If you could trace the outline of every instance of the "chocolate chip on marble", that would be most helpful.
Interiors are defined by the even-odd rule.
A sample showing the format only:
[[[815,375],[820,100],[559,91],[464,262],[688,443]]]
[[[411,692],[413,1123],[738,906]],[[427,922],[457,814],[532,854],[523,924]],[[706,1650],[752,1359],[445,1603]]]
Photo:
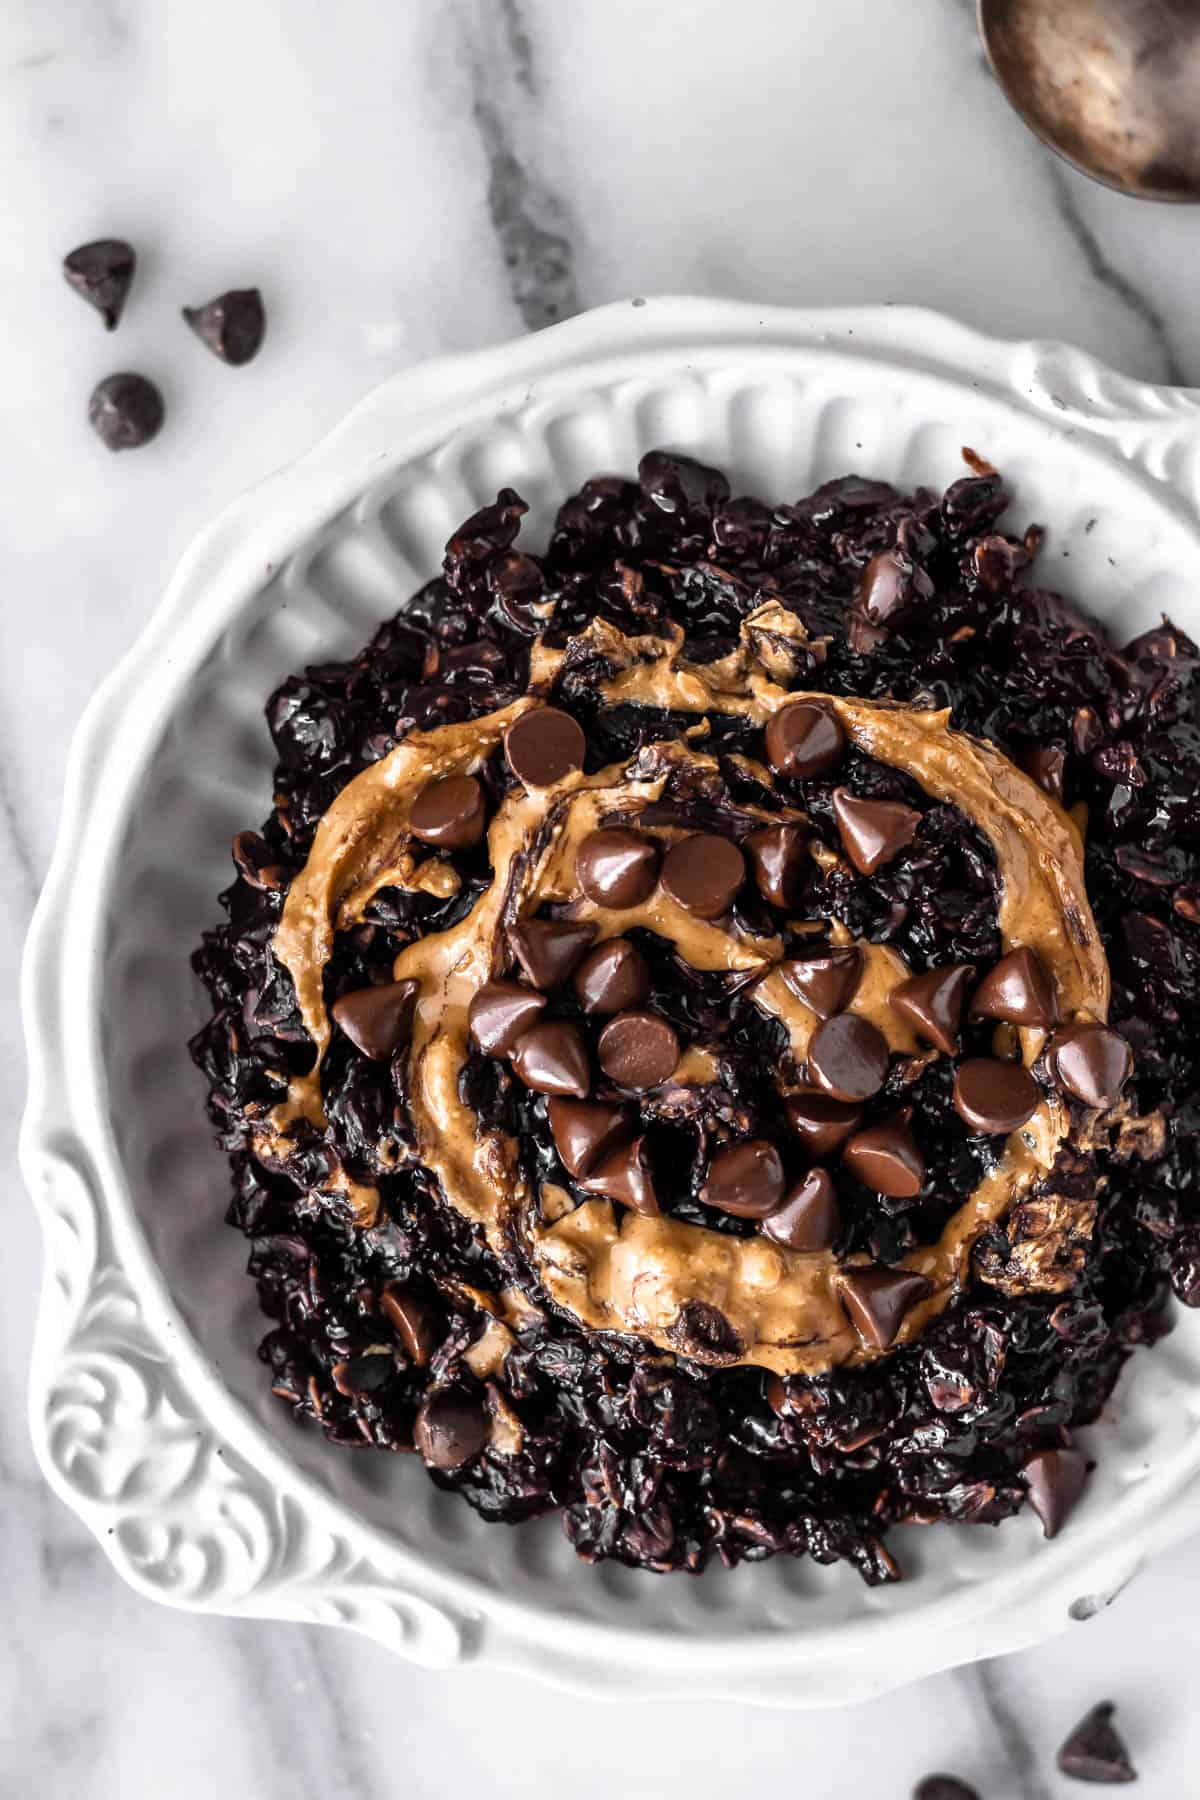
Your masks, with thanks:
[[[932,1284],[922,1276],[906,1270],[874,1266],[845,1270],[841,1278],[839,1292],[845,1309],[864,1344],[883,1351],[893,1345],[909,1309],[932,1291]]]
[[[1036,1110],[1041,1097],[1037,1084],[1022,1064],[984,1057],[965,1060],[959,1065],[954,1081],[953,1102],[957,1111],[972,1133],[980,1135],[995,1135],[1012,1132],[1027,1122]]]
[[[609,1016],[625,1010],[640,1007],[649,996],[651,989],[650,969],[642,953],[626,939],[617,938],[599,945],[586,956],[575,972],[574,985],[582,1010],[588,1015]]]
[[[528,978],[536,987],[548,991],[563,985],[574,972],[597,934],[595,924],[527,918],[509,929],[508,942],[514,956]]]
[[[746,877],[745,861],[739,849],[728,839],[711,833],[694,833],[671,844],[663,861],[661,879],[664,890],[683,908],[701,919],[714,919],[727,912]]]
[[[145,377],[135,372],[119,372],[103,379],[94,388],[89,400],[88,413],[89,422],[109,451],[120,452],[143,446],[156,437],[163,423],[165,412],[162,397],[157,387]]]
[[[646,1150],[644,1137],[638,1137],[630,1143],[611,1152],[579,1185],[586,1191],[611,1199],[643,1216],[657,1216],[660,1210],[656,1197],[652,1172]]]
[[[512,1048],[510,1059],[513,1070],[527,1087],[547,1095],[586,1099],[591,1089],[591,1075],[587,1047],[578,1026],[562,1021],[542,1021],[524,1032]]]
[[[1060,747],[1039,747],[1026,752],[1020,759],[1020,767],[1046,794],[1061,805],[1065,797],[1065,776],[1066,752]]]
[[[978,1792],[974,1787],[954,1776],[942,1773],[934,1773],[919,1781],[913,1791],[912,1800],[981,1800]]]
[[[705,1182],[700,1193],[701,1200],[716,1209],[740,1218],[764,1219],[778,1209],[785,1196],[785,1174],[778,1151],[768,1139],[753,1139],[729,1143],[717,1151],[710,1161]]]
[[[447,1474],[456,1471],[475,1458],[487,1445],[492,1430],[483,1401],[462,1389],[446,1388],[428,1392],[418,1410],[413,1429],[415,1446],[428,1465]]]
[[[578,1179],[587,1175],[614,1147],[622,1135],[628,1133],[628,1116],[620,1107],[593,1102],[552,1097],[546,1106],[551,1133],[560,1158],[571,1176]]]
[[[464,849],[477,844],[483,837],[486,824],[486,809],[483,788],[473,776],[458,774],[431,780],[418,792],[410,807],[409,824],[412,834],[423,842],[446,849]]]
[[[841,1218],[833,1181],[827,1171],[813,1167],[786,1194],[778,1208],[763,1221],[762,1234],[778,1245],[802,1253],[813,1253],[830,1249],[841,1227]]]
[[[136,255],[132,246],[123,240],[103,239],[85,243],[68,254],[63,260],[63,273],[71,288],[102,315],[106,329],[111,331],[116,328],[124,308],[136,269]]]
[[[661,847],[654,838],[623,827],[610,827],[591,832],[579,845],[576,860],[576,878],[585,896],[596,904],[610,908],[623,909],[638,906],[648,899],[657,881]]]
[[[852,864],[861,874],[870,875],[889,862],[914,839],[921,822],[921,813],[899,802],[859,798],[843,786],[833,792],[833,811],[843,845]]]
[[[925,1166],[923,1157],[912,1132],[908,1113],[901,1113],[853,1136],[843,1150],[843,1163],[865,1187],[890,1198],[913,1198],[920,1192],[925,1180]]]
[[[403,1288],[399,1282],[386,1283],[379,1296],[380,1310],[395,1329],[410,1363],[417,1368],[427,1365],[438,1341],[433,1314],[428,1304]]]
[[[864,1018],[852,1013],[842,1013],[821,1023],[813,1034],[808,1047],[808,1065],[811,1076],[818,1086],[837,1100],[855,1102],[866,1100],[879,1091],[887,1076],[889,1056],[887,1043],[877,1028]]]
[[[648,1091],[667,1080],[678,1065],[680,1050],[678,1037],[669,1023],[659,1015],[645,1010],[631,1010],[614,1016],[600,1033],[598,1055],[602,1070],[618,1085],[637,1092]]]
[[[1099,1108],[1115,1105],[1133,1069],[1132,1051],[1126,1040],[1110,1028],[1096,1023],[1082,1023],[1070,1026],[1055,1034],[1048,1047],[1047,1062],[1053,1078],[1060,1087],[1088,1107]]]
[[[973,964],[952,964],[905,980],[889,993],[889,1004],[921,1036],[948,1055],[954,1054],[957,1047],[965,998],[975,972]]]
[[[809,1157],[818,1162],[828,1157],[850,1137],[862,1120],[862,1106],[842,1102],[829,1095],[813,1091],[806,1091],[788,1097],[785,1103],[785,1113],[789,1124],[796,1133]]]
[[[388,1060],[409,1038],[419,983],[410,979],[360,989],[342,996],[331,1006],[331,1017],[362,1055],[373,1061]]]
[[[798,903],[802,888],[807,857],[807,834],[798,825],[780,825],[759,829],[749,834],[742,842],[741,848],[748,858],[760,892],[769,903],[786,911]]]
[[[775,773],[797,779],[807,779],[826,772],[842,759],[846,746],[845,732],[834,711],[818,703],[804,701],[787,705],[773,715],[766,728],[765,739],[767,761]]]
[[[504,735],[505,754],[512,772],[526,788],[546,788],[583,768],[587,740],[581,727],[571,714],[552,706],[540,706],[523,713],[508,728]]]
[[[468,1023],[472,1040],[482,1054],[497,1058],[508,1053],[521,1035],[535,1023],[547,1004],[546,997],[510,980],[484,984],[473,996],[468,1009]]]
[[[242,290],[230,290],[198,307],[181,309],[184,320],[199,339],[214,355],[230,366],[242,366],[253,360],[261,347],[265,333],[266,317],[260,291],[256,287]]]
[[[1116,1709],[1112,1702],[1103,1702],[1092,1709],[1073,1730],[1058,1751],[1056,1760],[1059,1771],[1067,1777],[1092,1784],[1107,1785],[1128,1784],[1138,1779],[1127,1748],[1112,1724]]]
[[[788,988],[823,1021],[846,1009],[859,985],[864,967],[863,953],[856,946],[830,950],[818,955],[788,959],[779,964],[779,972]]]
[[[1055,1537],[1080,1498],[1088,1473],[1087,1459],[1079,1452],[1070,1448],[1053,1448],[1035,1452],[1023,1465],[1022,1472],[1027,1486],[1029,1503],[1042,1523],[1044,1535],[1047,1539]]]
[[[1042,960],[1035,951],[1027,946],[1021,946],[1006,954],[983,978],[971,998],[970,1017],[974,1020],[993,1018],[1021,1026],[1047,1029],[1058,1023],[1059,1013],[1054,983]]]

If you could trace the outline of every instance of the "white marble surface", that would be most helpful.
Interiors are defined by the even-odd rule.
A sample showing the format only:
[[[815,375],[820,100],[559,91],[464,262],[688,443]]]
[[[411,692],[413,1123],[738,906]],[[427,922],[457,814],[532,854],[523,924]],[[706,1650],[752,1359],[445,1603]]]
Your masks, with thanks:
[[[1184,1684],[1200,1653],[1200,1548],[1148,1573],[1107,1613],[1039,1652],[949,1677],[849,1713],[807,1717],[693,1706],[601,1709],[498,1678],[426,1675],[349,1638],[172,1615],[129,1593],[34,1471],[21,1404],[39,1247],[11,1157],[23,1070],[13,997],[20,940],[52,846],[66,743],[88,693],[138,631],[191,533],[224,501],[317,436],[382,375],[431,352],[483,343],[617,295],[686,290],[809,303],[893,299],[932,303],[996,333],[1067,336],[1138,376],[1200,384],[1200,213],[1139,207],[1080,180],[1041,152],[1005,107],[982,66],[965,0],[552,0],[8,0],[0,9],[0,391],[5,421],[0,443],[0,949],[8,1201],[0,1340],[12,1380],[0,1432],[0,1794],[86,1800],[194,1800],[222,1791],[257,1800],[459,1795],[780,1794],[894,1800],[931,1767],[956,1768],[992,1800],[1065,1794],[1050,1753],[1077,1714],[1107,1693],[1118,1698],[1149,1797],[1170,1800],[1194,1790],[1200,1725]],[[132,365],[161,380],[170,414],[160,442],[135,456],[109,457],[83,424],[87,392],[101,374]],[[120,334],[108,339],[57,274],[64,250],[104,232],[136,239],[143,264]],[[177,307],[249,281],[264,288],[271,325],[261,360],[238,372],[211,361],[178,321]]]

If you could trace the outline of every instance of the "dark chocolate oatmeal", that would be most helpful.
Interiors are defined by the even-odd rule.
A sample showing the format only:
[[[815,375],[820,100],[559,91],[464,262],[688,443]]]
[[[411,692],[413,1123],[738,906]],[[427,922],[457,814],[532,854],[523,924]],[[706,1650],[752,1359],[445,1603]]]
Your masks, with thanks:
[[[351,663],[318,665],[283,683],[267,710],[279,761],[271,819],[233,844],[237,876],[195,961],[215,1010],[192,1044],[235,1183],[229,1220],[252,1240],[250,1268],[272,1327],[260,1351],[276,1394],[340,1446],[413,1452],[488,1519],[513,1521],[556,1509],[578,1553],[664,1570],[792,1553],[852,1562],[871,1583],[900,1575],[886,1533],[899,1521],[996,1523],[1029,1502],[1049,1536],[1063,1527],[1088,1478],[1072,1430],[1096,1417],[1131,1350],[1169,1329],[1169,1295],[1200,1305],[1200,1040],[1200,652],[1168,622],[1125,647],[1031,576],[1039,534],[1005,535],[1000,477],[983,470],[937,496],[850,477],[790,506],[732,497],[725,477],[684,457],[651,452],[634,481],[598,477],[563,505],[544,557],[515,548],[525,504],[508,489],[454,534],[443,569]]]

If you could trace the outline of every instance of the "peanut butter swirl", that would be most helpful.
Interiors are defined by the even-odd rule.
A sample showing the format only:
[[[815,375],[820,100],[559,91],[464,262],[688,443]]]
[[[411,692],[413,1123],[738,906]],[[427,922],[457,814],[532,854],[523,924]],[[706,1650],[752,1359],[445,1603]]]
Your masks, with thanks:
[[[460,1095],[472,995],[506,969],[505,931],[547,902],[596,925],[598,942],[642,926],[658,934],[693,968],[748,976],[752,1001],[783,1022],[800,1063],[817,1020],[780,977],[781,939],[749,935],[730,920],[703,922],[658,888],[641,906],[608,910],[582,897],[574,881],[575,853],[582,839],[602,824],[636,822],[676,775],[703,782],[717,775],[717,761],[702,749],[703,723],[589,776],[576,772],[542,790],[513,789],[497,808],[487,833],[492,883],[461,922],[406,946],[395,960],[394,977],[418,982],[407,1091],[417,1155],[453,1207],[479,1227],[498,1255],[524,1257],[553,1301],[590,1329],[626,1333],[722,1366],[751,1364],[782,1374],[813,1373],[879,1356],[851,1327],[839,1295],[845,1265],[828,1252],[801,1253],[662,1217],[642,1217],[598,1198],[564,1208],[561,1188],[543,1196],[528,1190],[512,1138],[484,1129]],[[561,652],[537,646],[531,690],[548,690],[566,661],[597,658],[604,701],[699,715],[734,712],[761,724],[786,703],[810,697],[833,709],[856,746],[914,778],[931,797],[961,807],[993,844],[1000,877],[999,926],[1004,949],[1035,948],[1055,981],[1064,1018],[1104,1021],[1108,1012],[1108,970],[1085,890],[1080,833],[1060,807],[995,749],[951,729],[948,713],[786,689],[805,638],[802,622],[773,601],[745,620],[738,649],[718,662],[692,666],[683,654],[683,636],[630,638],[598,620]],[[306,865],[291,886],[272,949],[294,981],[302,1018],[319,1054],[313,1074],[296,1080],[260,1132],[262,1153],[279,1156],[297,1119],[324,1129],[319,1067],[330,1036],[321,980],[337,932],[353,925],[381,886],[402,885],[452,893],[454,871],[436,856],[419,862],[407,824],[410,801],[431,778],[481,768],[532,697],[480,719],[413,735],[346,786],[321,821]],[[911,1342],[964,1284],[975,1239],[1046,1176],[1067,1130],[1067,1110],[1056,1094],[1045,1094],[1033,1118],[1009,1139],[998,1163],[932,1244],[909,1251],[901,1265],[930,1281],[929,1297],[908,1312],[896,1342]],[[919,1044],[886,999],[909,971],[894,950],[867,944],[865,974],[851,1004],[883,1032],[892,1051],[913,1055]],[[370,1222],[378,1197],[342,1176],[335,1180],[360,1223]],[[1037,1060],[1044,1034],[1029,1028],[1020,1034],[1024,1062]],[[774,824],[804,817],[785,807],[761,816]],[[718,1342],[694,1327],[719,1315]]]

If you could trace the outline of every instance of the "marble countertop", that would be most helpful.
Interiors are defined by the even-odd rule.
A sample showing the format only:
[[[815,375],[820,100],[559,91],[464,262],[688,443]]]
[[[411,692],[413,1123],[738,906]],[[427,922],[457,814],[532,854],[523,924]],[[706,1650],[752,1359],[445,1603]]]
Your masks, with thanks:
[[[1200,1727],[1179,1675],[1200,1658],[1200,1545],[1143,1575],[1112,1609],[1037,1652],[963,1671],[849,1712],[795,1716],[687,1705],[601,1709],[498,1677],[424,1674],[351,1637],[174,1615],[127,1591],[33,1468],[21,1400],[32,1322],[38,1239],[12,1160],[24,1062],[13,1000],[20,941],[52,848],[67,741],[88,694],[141,628],[188,538],[228,498],[315,439],[382,376],[430,353],[487,343],[620,295],[685,290],[793,303],[926,302],[996,334],[1067,337],[1140,378],[1200,384],[1200,212],[1132,204],[1077,177],[1038,148],[1004,104],[982,64],[967,0],[656,0],[204,0],[8,0],[0,12],[0,295],[3,299],[0,670],[0,969],[10,1001],[0,1018],[10,1080],[4,1132],[9,1196],[0,1338],[12,1380],[0,1427],[0,1794],[83,1800],[196,1800],[221,1791],[256,1800],[375,1800],[392,1795],[562,1796],[803,1792],[817,1800],[900,1800],[930,1768],[957,1769],[990,1800],[1069,1793],[1052,1771],[1052,1749],[1087,1705],[1116,1697],[1149,1800],[1173,1800],[1193,1786]],[[162,384],[169,418],[159,443],[135,456],[109,457],[83,420],[90,386],[116,366],[142,369]],[[106,233],[134,238],[143,262],[120,334],[108,339],[57,272],[65,249]],[[183,328],[177,308],[250,282],[263,288],[271,322],[262,358],[243,372],[220,367]]]

